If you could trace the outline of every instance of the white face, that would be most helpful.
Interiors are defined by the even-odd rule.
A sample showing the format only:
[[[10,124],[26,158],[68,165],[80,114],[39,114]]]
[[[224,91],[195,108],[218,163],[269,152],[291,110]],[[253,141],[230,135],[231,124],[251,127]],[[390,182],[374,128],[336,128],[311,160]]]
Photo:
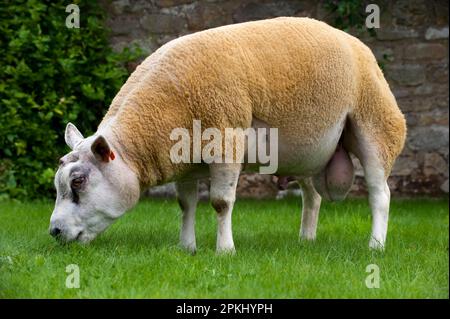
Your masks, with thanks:
[[[73,151],[61,158],[59,168],[55,176],[55,185],[57,192],[55,207],[50,220],[50,234],[59,240],[68,242],[73,241],[88,242],[92,240],[103,231],[119,217],[130,207],[130,194],[125,192],[124,189],[133,189],[133,185],[126,185],[133,181],[123,177],[130,174],[123,162],[119,159],[112,160],[116,157],[111,154],[112,151],[103,136],[94,136],[84,139],[75,127],[70,123],[66,129],[66,141]]]

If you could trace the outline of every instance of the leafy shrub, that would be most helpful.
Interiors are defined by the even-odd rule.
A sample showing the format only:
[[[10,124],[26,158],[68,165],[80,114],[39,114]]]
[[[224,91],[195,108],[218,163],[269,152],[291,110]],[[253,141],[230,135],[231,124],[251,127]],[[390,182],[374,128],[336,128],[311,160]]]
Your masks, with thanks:
[[[104,15],[100,6],[94,1],[48,1],[30,0],[14,1],[2,0],[0,7],[0,198],[38,198],[55,196],[52,181],[59,157],[67,151],[63,137],[65,126],[68,121],[76,122],[83,133],[88,134],[93,132],[107,109],[112,99],[128,76],[125,63],[134,60],[141,54],[138,48],[126,49],[120,53],[113,52],[108,43],[108,32],[104,25]],[[80,29],[70,29],[65,26],[66,15],[65,7],[71,2],[78,4],[80,11]]]

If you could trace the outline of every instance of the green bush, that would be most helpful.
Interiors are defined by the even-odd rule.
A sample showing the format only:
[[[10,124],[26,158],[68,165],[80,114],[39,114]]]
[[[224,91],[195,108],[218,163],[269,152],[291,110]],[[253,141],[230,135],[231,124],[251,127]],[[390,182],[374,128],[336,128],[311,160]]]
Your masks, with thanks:
[[[0,7],[0,198],[38,198],[55,196],[52,182],[58,158],[68,151],[63,138],[65,126],[68,121],[75,122],[84,134],[90,134],[95,130],[112,99],[128,76],[125,63],[134,60],[141,54],[138,48],[126,49],[120,53],[113,52],[108,43],[108,31],[104,26],[104,13],[95,1],[44,1],[32,0],[14,1],[2,0]],[[69,3],[78,3],[80,10],[80,28],[69,29],[65,25],[66,18],[69,14],[64,10]]]

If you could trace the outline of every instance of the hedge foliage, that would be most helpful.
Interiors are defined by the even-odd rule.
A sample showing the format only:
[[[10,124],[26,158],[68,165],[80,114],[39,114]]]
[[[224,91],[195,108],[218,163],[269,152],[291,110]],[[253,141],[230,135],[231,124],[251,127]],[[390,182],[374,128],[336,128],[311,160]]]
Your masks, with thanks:
[[[0,198],[41,198],[54,196],[53,178],[59,157],[68,151],[63,136],[66,122],[75,122],[82,132],[87,135],[95,130],[112,99],[126,79],[128,74],[125,63],[136,59],[141,53],[138,48],[126,49],[119,53],[113,52],[108,43],[108,30],[104,27],[104,12],[95,1],[54,1],[30,0],[14,1],[2,0],[0,6]],[[66,17],[70,14],[64,10],[69,3],[76,3],[80,9],[80,29],[70,29],[65,26]]]

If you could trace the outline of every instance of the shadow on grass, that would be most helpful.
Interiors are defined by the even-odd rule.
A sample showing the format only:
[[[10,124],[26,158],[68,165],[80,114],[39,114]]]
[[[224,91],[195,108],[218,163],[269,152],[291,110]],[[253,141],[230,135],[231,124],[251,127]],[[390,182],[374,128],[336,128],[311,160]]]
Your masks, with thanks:
[[[350,254],[357,251],[369,253],[368,243],[369,237],[362,234],[360,236],[348,237],[345,233],[331,234],[322,234],[316,240],[312,241],[303,240],[299,239],[298,234],[285,231],[262,231],[253,233],[252,232],[235,234],[235,243],[237,254],[265,255],[278,254],[292,254],[300,256],[305,253],[314,255],[335,251],[336,254]],[[120,230],[116,230],[103,234],[91,243],[87,245],[75,244],[77,246],[83,246],[82,250],[87,250],[92,249],[110,252],[118,250],[126,252],[159,251],[178,250],[189,255],[191,254],[184,250],[179,246],[178,231],[160,230],[159,231],[140,229],[136,231]],[[197,238],[197,254],[209,253],[214,253],[216,247],[215,234],[203,234]],[[63,246],[57,250],[71,249]]]

